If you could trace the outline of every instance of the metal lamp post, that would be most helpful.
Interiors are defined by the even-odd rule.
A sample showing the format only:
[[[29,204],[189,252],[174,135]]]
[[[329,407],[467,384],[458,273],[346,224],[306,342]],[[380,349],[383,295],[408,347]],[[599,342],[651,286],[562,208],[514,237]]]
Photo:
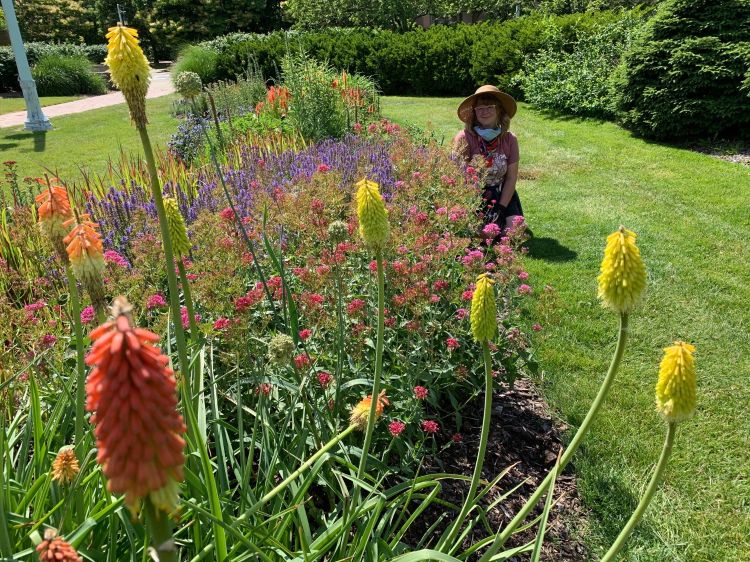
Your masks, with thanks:
[[[52,129],[52,125],[43,113],[38,96],[35,83],[32,77],[16,16],[12,0],[0,0],[6,21],[19,76],[19,80],[27,110],[27,119],[25,123],[25,129],[32,131],[47,131]]]

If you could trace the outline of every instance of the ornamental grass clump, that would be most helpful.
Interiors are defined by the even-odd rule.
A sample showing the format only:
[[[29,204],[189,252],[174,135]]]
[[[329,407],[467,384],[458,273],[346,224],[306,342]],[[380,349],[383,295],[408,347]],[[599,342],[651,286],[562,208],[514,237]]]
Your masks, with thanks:
[[[130,304],[122,297],[117,297],[112,309],[112,319],[96,328],[90,335],[93,344],[85,363],[93,368],[86,382],[87,401],[86,408],[93,414],[92,418],[98,451],[97,461],[101,464],[111,492],[125,494],[125,501],[131,511],[138,514],[143,500],[148,500],[159,510],[170,513],[176,509],[179,499],[179,484],[183,479],[185,423],[177,410],[176,382],[173,371],[168,367],[169,360],[156,345],[160,338],[150,331],[133,326]]]

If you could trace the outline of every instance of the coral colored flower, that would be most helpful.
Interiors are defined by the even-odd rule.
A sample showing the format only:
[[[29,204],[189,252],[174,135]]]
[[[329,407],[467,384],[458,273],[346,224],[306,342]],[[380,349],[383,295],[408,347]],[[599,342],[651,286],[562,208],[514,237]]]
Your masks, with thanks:
[[[375,182],[364,179],[356,183],[357,189],[356,199],[357,203],[357,211],[360,227],[360,234],[368,246],[377,251],[381,250],[387,241],[389,234],[388,214],[379,191],[379,185]]]
[[[447,346],[449,350],[453,350],[457,349],[461,346],[460,345],[457,339],[450,337],[446,339],[446,346]]]
[[[418,400],[424,400],[428,397],[429,393],[429,391],[426,387],[417,385],[413,388],[413,392],[415,396]]]
[[[68,233],[68,229],[64,226],[65,222],[72,218],[72,213],[66,189],[60,186],[50,184],[35,199],[38,204],[38,214],[40,225],[42,229],[50,239],[55,249],[64,260],[67,260],[67,254],[65,251],[65,246],[62,240]]]
[[[660,365],[658,381],[656,387],[656,409],[660,412],[667,422],[673,423],[688,419],[693,415],[696,405],[696,381],[695,364],[693,354],[695,350],[695,346],[677,340],[674,345],[664,349],[664,356]]]
[[[130,312],[131,306],[124,297],[118,297],[112,309],[113,320],[101,325],[91,332],[92,348],[86,358],[86,364],[93,367],[86,381],[86,409],[93,414],[91,421],[95,426],[94,432],[98,453],[97,458],[108,481],[108,489],[114,493],[124,493],[126,503],[133,513],[137,513],[142,499],[149,497],[157,508],[169,513],[177,507],[179,490],[177,485],[183,478],[185,424],[177,409],[176,383],[173,371],[168,366],[169,360],[156,345],[160,338],[150,331],[132,326]]]
[[[537,332],[542,330],[542,326],[540,324],[536,323],[532,325],[532,330]]]
[[[439,424],[432,420],[425,420],[420,424],[424,432],[430,434],[435,434],[439,432]]]
[[[224,220],[228,222],[234,221],[235,219],[235,214],[231,207],[227,207],[220,211],[219,216]]]
[[[357,299],[355,298],[347,304],[347,312],[349,315],[353,315],[363,310],[365,306],[365,301],[361,299]]]
[[[154,294],[148,298],[146,306],[149,311],[155,308],[162,308],[167,306],[166,300],[164,296],[160,294]]]
[[[224,317],[220,317],[214,322],[213,327],[214,330],[222,330],[226,329],[229,325],[230,323],[229,319]]]
[[[108,54],[104,62],[109,68],[112,82],[122,91],[129,107],[131,118],[138,128],[143,128],[147,123],[145,108],[145,98],[150,80],[150,70],[148,62],[139,44],[138,32],[134,29],[118,25],[114,27],[110,27],[106,36],[108,40]]]
[[[598,296],[606,307],[622,314],[629,313],[638,301],[646,285],[646,271],[638,248],[635,243],[636,237],[635,233],[620,226],[620,230],[608,235],[605,253],[598,278]]]
[[[365,430],[367,426],[372,402],[372,395],[369,395],[362,399],[359,403],[352,407],[350,415],[350,424],[355,426],[361,430]],[[389,401],[386,396],[385,391],[381,391],[377,398],[375,414],[376,414],[376,419],[381,415],[385,407],[389,405]]]
[[[324,163],[323,163],[318,166],[318,171],[324,173],[330,171],[331,167]]]
[[[304,341],[308,339],[311,335],[311,333],[312,333],[310,329],[304,329],[299,331],[298,335],[300,339],[300,340]]]
[[[406,428],[406,424],[399,420],[394,420],[389,423],[388,428],[391,435],[395,438],[399,436]]]
[[[256,394],[258,395],[269,396],[272,390],[272,385],[269,383],[260,383],[256,388]]]
[[[76,551],[68,542],[57,536],[56,531],[52,529],[47,529],[44,535],[44,539],[36,548],[40,562],[52,561],[57,562],[82,562],[82,558],[78,555]]]
[[[294,357],[294,364],[297,369],[301,369],[305,368],[309,366],[311,362],[310,358],[305,352]]]
[[[317,376],[318,381],[322,388],[326,388],[330,385],[333,380],[333,378],[331,374],[327,372],[320,372]]]
[[[83,324],[88,324],[94,320],[95,316],[95,311],[93,306],[87,306],[81,311],[80,315],[80,319]]]
[[[476,288],[473,295],[470,317],[472,333],[476,341],[481,342],[492,340],[497,332],[496,305],[493,285],[494,281],[487,273],[477,276]]]
[[[51,478],[62,485],[66,485],[72,482],[79,472],[80,468],[73,448],[69,446],[61,448],[52,464]]]
[[[95,309],[104,312],[106,307],[104,287],[102,277],[105,267],[102,243],[98,230],[99,225],[90,221],[88,214],[80,214],[80,221],[73,217],[63,224],[67,227],[73,228],[63,240],[72,269],[76,277],[82,282],[89,294]]]
[[[173,251],[178,258],[182,256],[188,256],[190,251],[191,247],[184,218],[181,213],[176,199],[166,196],[163,200],[166,217],[166,220]]]

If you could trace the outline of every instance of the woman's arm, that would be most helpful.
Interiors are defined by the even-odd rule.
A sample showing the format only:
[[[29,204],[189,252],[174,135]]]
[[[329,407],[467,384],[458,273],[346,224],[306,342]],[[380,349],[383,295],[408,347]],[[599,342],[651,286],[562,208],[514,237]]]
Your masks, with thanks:
[[[499,202],[502,207],[507,207],[509,204],[512,197],[515,192],[518,175],[518,162],[508,165],[502,188],[501,197]]]

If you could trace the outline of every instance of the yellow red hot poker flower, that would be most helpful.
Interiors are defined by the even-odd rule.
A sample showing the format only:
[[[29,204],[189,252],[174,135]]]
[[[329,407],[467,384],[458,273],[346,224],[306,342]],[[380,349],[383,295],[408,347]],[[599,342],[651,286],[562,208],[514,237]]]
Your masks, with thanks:
[[[185,256],[189,255],[191,245],[187,233],[187,228],[176,199],[169,197],[165,197],[163,201],[165,209],[165,213],[173,249],[176,254],[181,256]]]
[[[646,271],[638,248],[635,243],[636,237],[635,233],[621,226],[618,230],[608,236],[605,254],[598,279],[598,296],[603,301],[604,305],[622,314],[628,314],[637,303],[646,285]]]
[[[489,274],[484,273],[477,276],[476,286],[472,298],[470,318],[472,332],[477,342],[489,341],[493,339],[497,331],[496,308],[494,291],[493,287],[494,281]]]
[[[79,463],[76,457],[74,449],[70,446],[66,446],[61,449],[52,464],[52,479],[63,485],[70,484],[80,471]]]
[[[63,241],[68,232],[65,223],[73,216],[67,192],[64,187],[48,182],[46,188],[35,199],[38,205],[38,214],[40,227],[47,235],[56,251],[64,262],[68,263],[68,258]]]
[[[88,214],[81,214],[79,218],[72,218],[65,222],[65,226],[72,229],[63,241],[66,245],[67,254],[73,271],[76,276],[83,284],[89,294],[93,305],[98,313],[104,314],[106,306],[105,292],[102,277],[105,267],[102,242],[98,231],[99,225],[91,221]]]
[[[350,425],[356,426],[359,430],[365,430],[367,427],[372,401],[372,395],[369,395],[362,399],[359,403],[352,407],[350,414]],[[378,396],[376,407],[376,419],[381,415],[385,407],[389,405],[389,401],[386,396],[385,391],[381,391]]]
[[[379,190],[379,185],[375,182],[364,179],[356,184],[358,190],[356,195],[357,203],[357,210],[360,227],[360,234],[367,244],[375,251],[382,250],[386,243],[389,235],[388,215]]]
[[[156,345],[160,337],[147,330],[132,326],[129,303],[122,297],[118,297],[112,310],[113,320],[102,324],[91,333],[92,348],[85,361],[93,368],[86,382],[87,401],[86,408],[93,413],[92,421],[98,449],[97,461],[102,465],[111,492],[125,494],[126,503],[132,511],[137,512],[143,499],[148,497],[157,508],[170,513],[177,507],[179,493],[178,484],[183,478],[185,424],[177,409],[176,381],[172,370],[167,367],[169,360]]]
[[[678,422],[687,419],[693,415],[696,405],[696,381],[695,364],[693,354],[695,350],[695,346],[678,340],[674,345],[664,349],[664,356],[660,365],[658,381],[656,387],[656,409],[660,412],[667,422]]]
[[[144,127],[147,123],[145,104],[145,97],[148,90],[150,78],[150,70],[148,62],[139,44],[137,30],[119,24],[114,27],[110,27],[106,36],[108,40],[108,53],[104,63],[109,67],[113,83],[121,90],[127,102],[133,122],[140,128]]]

